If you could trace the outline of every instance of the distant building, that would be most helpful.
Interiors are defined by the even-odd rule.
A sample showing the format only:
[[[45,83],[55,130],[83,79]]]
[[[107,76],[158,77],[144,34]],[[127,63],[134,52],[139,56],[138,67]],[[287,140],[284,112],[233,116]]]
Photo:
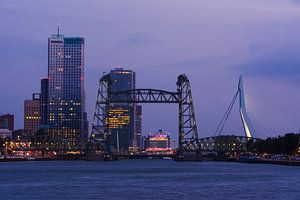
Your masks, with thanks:
[[[137,109],[137,105],[133,103],[118,103],[116,104],[111,104],[111,107],[109,111],[109,116],[108,120],[110,127],[111,131],[108,137],[108,142],[111,148],[114,150],[128,151],[136,146],[136,136],[141,133],[141,127],[136,124],[136,114],[138,114]],[[109,74],[111,79],[111,91],[114,92],[126,90],[131,90],[135,89],[135,73],[131,70],[126,70],[122,68],[116,68],[115,70],[111,70]],[[141,106],[139,110],[141,114]],[[141,125],[140,121],[138,122]]]
[[[12,138],[12,131],[8,129],[0,129],[0,138],[4,139],[8,138]]]
[[[84,48],[85,40],[81,37],[66,37],[60,34],[58,28],[58,33],[51,36],[48,40],[48,89],[47,93],[48,95],[47,110],[47,125],[48,127],[47,132],[53,137],[65,143],[68,149],[77,149],[81,147],[86,139],[85,129],[86,125],[85,108],[84,72]],[[46,90],[46,80],[43,85]],[[43,122],[46,118],[43,115]]]
[[[32,141],[32,134],[28,131],[23,129],[19,129],[12,132],[12,139],[15,141],[21,141],[28,142]]]
[[[135,115],[136,113],[135,122],[135,140],[137,144],[136,144],[139,149],[141,150],[142,148],[142,142],[141,144],[142,137],[141,139],[142,135],[142,106],[138,105],[136,107]]]
[[[0,129],[7,129],[11,131],[15,130],[14,129],[14,115],[10,114],[3,114],[5,115],[0,115]]]
[[[42,79],[41,80],[41,85],[40,106],[40,117],[41,115],[40,126],[42,128],[47,127],[48,119],[48,78],[44,78]]]
[[[89,123],[87,118],[87,114],[85,111],[84,116],[84,128],[83,137],[83,141],[86,145],[88,142],[89,128]]]
[[[148,144],[148,136],[143,136],[141,137],[140,150],[146,150],[147,149],[149,145]]]
[[[39,128],[40,120],[41,116],[40,115],[40,94],[34,93],[32,99],[33,100],[25,100],[24,103],[24,129],[33,135],[36,133]]]
[[[130,142],[132,141],[131,135],[129,134],[133,133],[133,130],[131,126],[132,108],[124,106],[117,106],[119,107],[114,106],[113,108],[110,108],[109,113],[108,120],[110,131],[111,129],[110,134],[108,137],[108,142],[111,149],[111,150],[116,151],[116,150],[123,151],[128,151],[130,146]]]
[[[161,130],[157,131],[159,132],[153,133],[149,133],[148,136],[148,143],[147,141],[148,147],[147,145],[146,151],[151,152],[162,152],[169,151],[171,150],[170,143],[170,137],[168,133]]]

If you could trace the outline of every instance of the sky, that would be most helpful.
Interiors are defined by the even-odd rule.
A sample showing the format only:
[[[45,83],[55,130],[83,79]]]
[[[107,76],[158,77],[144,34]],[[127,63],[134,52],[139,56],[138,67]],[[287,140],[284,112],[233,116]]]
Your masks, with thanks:
[[[205,0],[201,1],[197,0],[112,0],[108,1],[100,0],[28,0],[24,1],[10,0],[0,0],[0,56],[1,60],[0,83],[0,113],[15,113],[15,128],[23,128],[23,100],[31,98],[32,93],[40,91],[40,79],[47,76],[47,40],[50,35],[56,33],[56,25],[60,24],[61,33],[67,36],[81,36],[85,38],[85,83],[88,117],[91,125],[99,80],[103,72],[107,72],[117,67],[135,70],[138,88],[154,88],[175,91],[177,76],[183,73],[187,75],[191,83],[197,123],[200,137],[212,136],[216,128],[237,89],[239,75],[243,75],[246,98],[247,110],[256,130],[256,137],[276,136],[288,132],[299,132],[300,125],[300,0]],[[178,130],[177,105],[157,104],[143,104],[143,135],[161,129],[167,131],[176,139]],[[238,112],[238,106],[236,103],[223,134],[243,135],[242,125]]]

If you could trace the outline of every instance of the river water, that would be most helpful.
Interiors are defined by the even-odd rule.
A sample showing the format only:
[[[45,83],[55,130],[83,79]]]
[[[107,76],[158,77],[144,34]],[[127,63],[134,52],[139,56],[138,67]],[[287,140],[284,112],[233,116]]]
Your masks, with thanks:
[[[247,164],[223,162],[177,162],[170,160],[121,160],[112,162],[70,161],[41,161],[6,163],[0,163],[0,199],[46,199],[148,199],[211,199],[215,200],[224,199],[237,199],[241,200],[248,199],[254,200],[259,199],[282,199],[286,200],[291,199],[296,200],[300,200],[300,168],[292,166],[266,165],[264,164]]]

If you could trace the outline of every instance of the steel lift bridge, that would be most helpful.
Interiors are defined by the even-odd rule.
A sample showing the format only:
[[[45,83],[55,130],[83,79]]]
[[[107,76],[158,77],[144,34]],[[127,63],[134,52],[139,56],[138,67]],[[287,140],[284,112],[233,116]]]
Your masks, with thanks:
[[[194,109],[193,104],[191,88],[189,80],[185,74],[179,75],[177,81],[177,91],[173,92],[155,89],[139,89],[111,92],[111,78],[109,74],[107,75],[103,75],[99,82],[99,88],[95,107],[92,131],[91,142],[95,144],[98,151],[105,154],[109,153],[107,146],[107,137],[111,133],[109,121],[107,118],[109,115],[109,111],[113,104],[118,103],[157,103],[178,104],[178,148],[176,151],[175,160],[181,161],[190,160],[201,160],[201,146],[199,141]]]

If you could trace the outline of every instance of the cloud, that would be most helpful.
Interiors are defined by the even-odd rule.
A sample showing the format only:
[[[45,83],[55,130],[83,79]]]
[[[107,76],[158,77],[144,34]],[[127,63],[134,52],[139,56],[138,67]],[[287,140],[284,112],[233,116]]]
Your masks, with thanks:
[[[252,60],[239,66],[238,65],[238,70],[242,72],[243,74],[248,75],[267,77],[287,77],[292,79],[300,77],[300,59],[299,50],[293,48],[289,49],[282,49],[278,51],[268,53],[252,59]],[[232,69],[236,71],[236,68]]]
[[[300,4],[300,0],[291,0],[291,2],[298,4]]]
[[[146,46],[157,43],[162,42],[162,41],[156,38],[150,36],[149,34],[145,33],[133,33],[135,34],[126,35],[128,36],[124,39],[118,41],[117,46],[118,47],[135,47]]]

